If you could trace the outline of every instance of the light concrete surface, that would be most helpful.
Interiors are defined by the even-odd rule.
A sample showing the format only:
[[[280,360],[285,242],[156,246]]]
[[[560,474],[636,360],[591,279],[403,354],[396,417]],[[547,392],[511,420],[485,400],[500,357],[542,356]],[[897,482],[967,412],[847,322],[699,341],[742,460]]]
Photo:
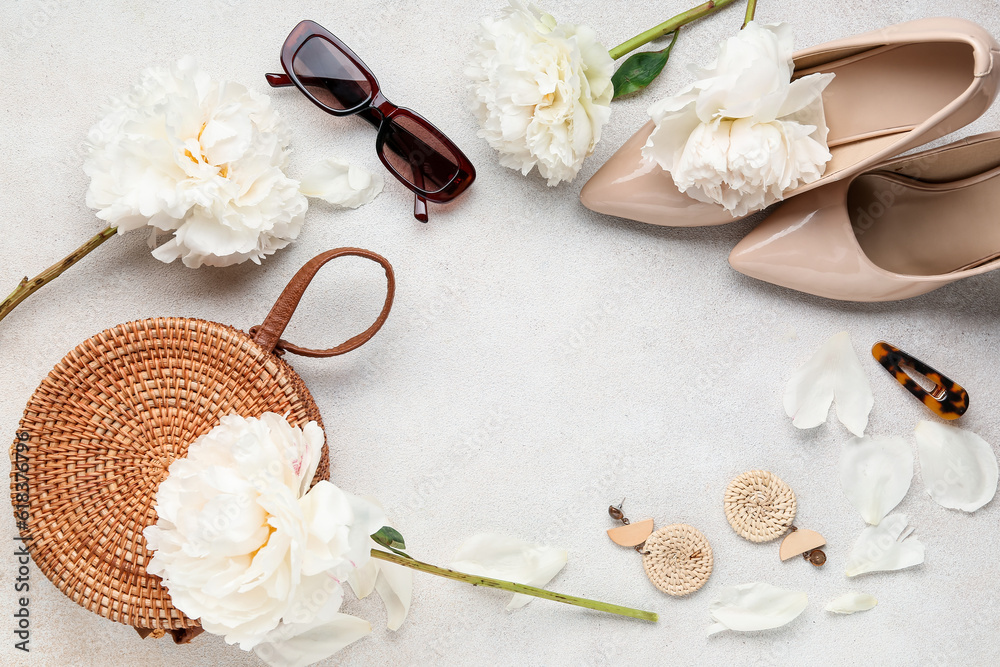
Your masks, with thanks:
[[[291,359],[317,399],[329,431],[335,484],[382,500],[417,557],[444,565],[465,537],[490,530],[564,547],[571,557],[551,589],[658,611],[656,626],[538,600],[509,614],[505,595],[417,574],[411,614],[399,632],[388,632],[379,600],[350,601],[344,609],[371,620],[374,632],[327,662],[346,665],[851,665],[988,665],[1000,663],[998,501],[971,515],[943,509],[927,497],[919,473],[901,506],[928,549],[924,566],[846,580],[845,560],[864,523],[840,490],[836,463],[849,434],[836,420],[812,431],[796,431],[782,411],[781,392],[789,374],[834,332],[849,330],[877,397],[868,433],[907,435],[929,414],[874,363],[866,350],[883,337],[947,373],[970,390],[973,407],[960,424],[1000,446],[999,274],[969,279],[905,303],[865,304],[834,303],[754,281],[729,269],[726,254],[759,218],[718,228],[675,230],[610,218],[583,209],[577,194],[590,175],[643,123],[648,104],[690,82],[689,64],[701,62],[743,21],[741,4],[684,31],[663,76],[645,93],[617,103],[603,139],[575,182],[554,188],[499,166],[468,109],[463,68],[479,18],[500,12],[502,0],[288,1],[7,0],[0,11],[0,218],[2,291],[60,258],[102,226],[85,204],[80,144],[106,101],[133,85],[142,69],[192,54],[211,74],[266,90],[263,72],[279,70],[279,48],[299,19],[315,19],[346,41],[375,71],[388,98],[428,116],[468,152],[480,176],[465,198],[447,209],[432,205],[427,226],[412,219],[412,197],[391,178],[375,203],[350,212],[314,203],[299,242],[258,266],[194,270],[153,260],[140,234],[113,240],[0,322],[0,433],[10,440],[33,389],[64,354],[88,336],[123,321],[167,315],[207,318],[245,328],[260,322],[293,272],[319,251],[355,245],[385,254],[396,267],[399,286],[393,315],[373,341],[347,356],[328,360]],[[147,639],[78,607],[33,569],[31,654],[13,649],[13,547],[0,556],[0,663],[15,665],[258,665],[256,658],[205,634],[187,647]],[[770,469],[786,480],[799,496],[798,525],[822,531],[829,543],[826,567],[777,560],[777,544],[751,545],[732,532],[723,515],[722,492],[729,479],[752,467]],[[694,524],[708,536],[715,552],[715,571],[706,587],[688,599],[669,599],[648,583],[637,555],[610,542],[606,507],[623,499],[630,518]],[[760,0],[759,20],[792,22],[800,47],[918,17],[953,15],[975,20],[1000,35],[997,6],[969,0],[896,2]],[[334,345],[366,327],[380,307],[384,283],[377,266],[344,259],[321,272],[285,337],[315,347]],[[378,169],[372,129],[360,120],[329,118],[292,89],[271,95],[294,132],[293,177],[328,155]],[[809,593],[810,605],[796,621],[776,631],[706,637],[709,602],[722,586],[760,580]],[[546,1],[559,20],[591,24],[610,47],[686,8],[689,2]],[[823,612],[826,602],[851,589],[877,596],[876,610],[844,618]],[[998,129],[999,107],[957,136]],[[10,545],[16,529],[9,511],[0,513],[0,536]]]

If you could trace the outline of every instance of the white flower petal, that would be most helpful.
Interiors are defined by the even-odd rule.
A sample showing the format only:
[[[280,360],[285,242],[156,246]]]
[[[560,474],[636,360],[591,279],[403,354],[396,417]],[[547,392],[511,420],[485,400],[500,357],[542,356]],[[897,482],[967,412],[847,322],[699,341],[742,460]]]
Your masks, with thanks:
[[[992,500],[997,490],[998,478],[998,463],[992,447],[983,438],[969,431],[933,422],[923,421],[915,428],[922,476],[928,494],[939,504],[945,507],[970,512],[977,510]]]
[[[351,569],[363,566],[370,558],[371,540],[370,536],[375,533],[387,524],[385,514],[380,505],[367,499],[345,492],[353,514],[353,518],[348,541],[349,549],[345,554],[345,560],[344,567]],[[341,573],[343,578],[347,579],[347,571]]]
[[[347,580],[358,598],[363,599],[375,591],[379,593],[387,612],[387,628],[394,631],[400,627],[408,614],[412,598],[413,573],[411,569],[395,564],[370,558],[365,565],[352,571]],[[373,540],[370,546],[377,546]]]
[[[526,175],[535,167],[550,186],[573,179],[600,139],[603,127],[610,118],[613,87],[614,62],[598,40],[596,32],[589,27],[558,23],[534,5],[513,0],[498,19],[484,18],[466,69],[474,112],[481,126],[479,135],[500,153],[500,164]]]
[[[387,629],[394,631],[399,629],[408,614],[412,598],[413,573],[411,569],[389,562],[378,562],[378,568],[379,572],[375,583],[375,587],[387,610]]]
[[[848,592],[832,600],[825,608],[825,610],[831,612],[839,614],[852,614],[861,611],[866,611],[875,607],[878,603],[877,599],[870,595],[856,592]]]
[[[645,157],[670,173],[679,190],[702,202],[719,204],[735,216],[744,216],[782,199],[787,191],[820,179],[831,156],[826,143],[827,131],[821,93],[833,78],[833,74],[813,74],[792,82],[792,33],[788,24],[764,25],[752,22],[720,45],[717,60],[699,72],[700,79],[673,98],[668,98],[651,106],[648,113],[656,125],[642,151]]]
[[[305,667],[326,658],[371,632],[371,626],[367,621],[346,614],[338,613],[331,619],[305,626],[286,638],[269,640],[255,646],[253,650],[257,657],[272,667]]]
[[[925,546],[917,538],[912,536],[912,529],[904,534],[907,524],[907,516],[900,514],[894,514],[886,517],[876,526],[867,527],[860,535],[850,555],[846,568],[846,576],[851,577],[868,572],[898,570],[924,563]]]
[[[247,650],[256,648],[270,664],[308,664],[324,657],[370,630],[366,622],[337,614],[344,596],[341,582],[349,578],[356,566],[366,567],[371,534],[384,524],[383,512],[375,503],[351,496],[324,479],[309,489],[323,442],[322,430],[314,423],[296,429],[281,415],[266,413],[257,419],[230,415],[222,417],[218,426],[189,445],[187,456],[172,461],[167,478],[159,486],[156,500],[157,522],[143,531],[153,555],[146,570],[161,577],[174,605],[193,618],[199,618],[204,628]]]
[[[363,566],[356,568],[349,573],[348,582],[355,595],[358,599],[364,599],[374,591],[377,577],[379,572],[378,561],[370,558]]]
[[[235,83],[215,82],[189,58],[183,58],[170,68],[149,68],[142,73],[140,81],[125,95],[110,102],[106,116],[89,131],[84,171],[90,178],[86,204],[97,211],[97,217],[117,226],[120,234],[146,225],[174,236],[152,254],[166,263],[180,258],[187,267],[227,266],[249,260],[256,262],[286,246],[298,236],[308,204],[298,190],[298,182],[286,177],[290,132],[270,105],[270,99]]]
[[[779,588],[765,583],[756,582],[721,588],[710,605],[710,616],[715,623],[710,626],[708,632],[709,636],[725,630],[745,632],[776,628],[785,625],[798,617],[808,604],[807,593]]]
[[[328,481],[322,479],[298,501],[305,534],[305,540],[302,557],[302,571],[304,576],[311,576],[334,569],[344,561],[344,554],[349,548],[349,528],[355,519],[347,494]]]
[[[850,501],[868,524],[877,525],[903,498],[909,489],[913,473],[913,455],[909,444],[902,438],[863,438],[852,438],[843,448],[840,463],[840,480],[845,493]]]
[[[868,380],[855,352],[848,332],[842,332],[829,338],[812,358],[796,371],[788,382],[784,395],[784,406],[787,415],[793,418],[793,425],[801,429],[812,428],[826,422],[831,403],[835,401],[838,419],[856,436],[863,436],[874,399]]]
[[[300,192],[308,197],[319,198],[337,206],[349,208],[357,208],[374,200],[383,191],[384,181],[382,173],[374,173],[362,167],[356,166],[336,158],[327,158],[315,164],[302,179],[299,188]]]
[[[493,534],[477,534],[463,542],[450,565],[451,569],[470,574],[500,579],[537,587],[544,587],[566,564],[569,555],[564,549],[535,545],[519,539]],[[531,596],[516,593],[506,608],[511,609],[519,608],[532,600]]]
[[[821,98],[823,90],[831,83],[835,76],[833,73],[816,73],[797,79],[789,84],[787,95],[782,102],[782,106],[776,115],[779,117],[785,117],[803,110]],[[819,108],[822,109],[822,103]]]

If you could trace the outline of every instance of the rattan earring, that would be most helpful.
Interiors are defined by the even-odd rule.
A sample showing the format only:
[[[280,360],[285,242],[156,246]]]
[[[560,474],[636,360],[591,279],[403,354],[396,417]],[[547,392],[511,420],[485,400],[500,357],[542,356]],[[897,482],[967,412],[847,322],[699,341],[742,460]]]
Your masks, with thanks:
[[[688,524],[671,524],[653,532],[654,522],[651,518],[633,524],[625,517],[620,506],[609,506],[609,515],[624,525],[607,530],[612,541],[622,546],[632,547],[643,556],[643,565],[648,578],[661,591],[675,597],[686,596],[700,589],[707,581],[711,574],[714,562],[712,549],[706,537],[698,530]]]
[[[796,496],[789,486],[776,475],[767,471],[755,470],[743,473],[731,481],[725,492],[724,507],[727,519],[736,533],[752,542],[768,542],[784,535],[779,551],[779,556],[782,562],[800,554],[816,567],[826,563],[826,554],[819,548],[827,544],[822,535],[815,531],[796,528],[793,524],[797,510]]]

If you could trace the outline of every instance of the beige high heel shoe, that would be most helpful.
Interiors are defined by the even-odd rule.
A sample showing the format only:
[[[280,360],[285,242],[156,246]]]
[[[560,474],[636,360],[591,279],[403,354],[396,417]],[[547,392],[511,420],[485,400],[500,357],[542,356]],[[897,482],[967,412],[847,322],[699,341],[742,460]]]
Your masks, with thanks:
[[[779,285],[828,298],[853,301],[884,301],[914,297],[965,277],[1000,269],[1000,131],[970,137],[946,146],[891,160],[852,178],[842,180],[783,203],[733,249],[729,260],[732,267],[744,274]]]
[[[988,109],[1000,89],[1000,45],[985,29],[971,22],[954,18],[926,18],[811,47],[794,54],[795,78],[818,72],[834,72],[836,76],[823,93],[831,158],[821,179],[786,193],[786,198],[853,176],[886,159],[953,132],[973,121]],[[721,224],[737,220],[720,206],[699,202],[678,191],[668,172],[644,160],[640,152],[654,126],[649,121],[585,185],[580,196],[584,205],[595,211],[657,225],[678,226],[701,226]]]

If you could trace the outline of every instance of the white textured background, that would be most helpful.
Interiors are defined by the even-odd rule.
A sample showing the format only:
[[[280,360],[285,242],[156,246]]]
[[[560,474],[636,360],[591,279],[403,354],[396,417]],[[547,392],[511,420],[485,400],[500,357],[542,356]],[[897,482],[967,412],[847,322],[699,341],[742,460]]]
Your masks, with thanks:
[[[432,205],[428,226],[412,219],[412,196],[391,178],[374,204],[349,212],[314,203],[299,241],[261,266],[194,270],[153,260],[139,235],[113,240],[0,322],[0,430],[9,441],[32,390],[63,354],[92,334],[123,321],[163,315],[202,317],[246,328],[260,322],[294,270],[320,251],[349,244],[383,253],[396,267],[399,285],[393,316],[370,344],[340,359],[292,361],[316,397],[329,430],[337,485],[382,499],[417,557],[444,565],[464,538],[480,531],[497,531],[565,547],[571,559],[551,588],[660,612],[657,626],[537,600],[515,614],[504,611],[505,595],[417,574],[411,615],[398,633],[387,632],[378,599],[348,603],[345,610],[370,618],[376,630],[329,662],[348,665],[857,664],[997,664],[1000,658],[998,501],[970,516],[938,507],[925,494],[918,474],[901,507],[928,548],[924,566],[847,581],[842,573],[847,554],[865,524],[838,487],[837,460],[849,433],[835,421],[813,431],[796,432],[782,412],[780,394],[788,375],[832,333],[849,329],[877,396],[869,433],[910,435],[917,421],[931,416],[869,358],[868,347],[883,337],[954,377],[971,391],[973,408],[960,423],[998,445],[1000,274],[969,279],[908,302],[864,305],[829,302],[751,280],[729,269],[726,254],[755,222],[688,231],[659,228],[597,215],[583,208],[576,197],[585,180],[642,124],[647,104],[689,82],[688,64],[703,61],[742,22],[743,6],[733,6],[682,33],[665,74],[645,93],[616,104],[604,138],[574,183],[555,188],[499,166],[467,110],[463,67],[479,17],[499,12],[502,0],[305,1],[187,0],[182,2],[6,0],[0,10],[0,231],[0,287],[5,294],[25,273],[33,275],[102,227],[84,203],[81,143],[104,102],[133,85],[142,69],[191,53],[211,74],[266,90],[263,72],[279,70],[278,53],[288,31],[302,18],[316,19],[352,46],[376,73],[388,98],[426,114],[468,153],[480,175],[468,194],[447,210]],[[205,634],[188,647],[147,639],[76,606],[33,570],[31,655],[13,650],[12,548],[0,547],[0,662],[7,664],[255,664],[256,658]],[[797,491],[800,526],[818,529],[828,538],[828,565],[818,570],[799,560],[779,563],[776,544],[752,545],[732,533],[721,508],[727,480],[751,467],[774,470]],[[668,598],[646,581],[638,555],[609,542],[607,506],[625,497],[629,517],[691,523],[707,534],[715,551],[716,569],[705,589],[686,599]],[[918,17],[952,14],[979,21],[1000,35],[1000,15],[994,6],[969,0],[892,2],[760,0],[758,19],[791,21],[800,47]],[[331,346],[367,326],[381,305],[384,281],[378,268],[361,260],[339,260],[322,271],[285,337],[315,347]],[[771,632],[705,638],[709,601],[721,586],[758,580],[809,592],[810,606],[793,624]],[[293,177],[325,156],[339,156],[378,170],[374,133],[364,121],[325,116],[293,89],[272,96],[294,132]],[[544,6],[561,20],[592,24],[610,47],[686,8],[694,0],[573,2],[548,0]],[[835,618],[821,609],[848,588],[873,593],[881,602],[874,612]],[[995,108],[962,134],[995,130],[1000,116]],[[2,512],[0,539],[16,534],[10,512]]]

